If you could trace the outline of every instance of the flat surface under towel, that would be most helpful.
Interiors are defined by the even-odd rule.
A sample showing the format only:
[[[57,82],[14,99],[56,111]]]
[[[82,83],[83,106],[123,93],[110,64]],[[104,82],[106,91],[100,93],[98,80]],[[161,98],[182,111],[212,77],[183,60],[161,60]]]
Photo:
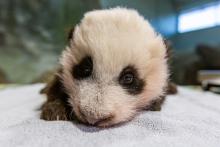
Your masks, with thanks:
[[[0,91],[0,147],[15,147],[19,146],[32,147],[42,147],[46,146],[57,147],[128,147],[181,147],[191,147],[195,146],[204,147],[220,147],[220,96],[210,93],[196,91],[181,87],[179,87],[179,93],[174,96],[168,96],[161,112],[143,112],[130,122],[116,127],[105,129],[101,129],[94,127],[90,127],[65,121],[53,121],[49,122],[39,119],[39,108],[45,100],[44,96],[40,95],[38,91],[44,86],[41,84],[27,86],[8,88]]]

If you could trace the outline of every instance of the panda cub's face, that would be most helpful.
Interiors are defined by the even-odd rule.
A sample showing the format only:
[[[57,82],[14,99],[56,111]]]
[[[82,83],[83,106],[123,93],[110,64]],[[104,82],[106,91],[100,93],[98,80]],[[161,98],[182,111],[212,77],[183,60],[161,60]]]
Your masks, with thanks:
[[[75,29],[70,40],[70,44],[63,53],[61,60],[62,68],[63,72],[61,76],[64,86],[69,96],[68,101],[72,107],[76,115],[82,122],[100,126],[108,126],[129,120],[142,108],[158,97],[163,94],[163,90],[167,80],[167,66],[165,56],[166,50],[162,38],[156,34],[148,22],[135,11],[121,8],[114,8],[116,9],[94,11],[86,14],[81,22]]]

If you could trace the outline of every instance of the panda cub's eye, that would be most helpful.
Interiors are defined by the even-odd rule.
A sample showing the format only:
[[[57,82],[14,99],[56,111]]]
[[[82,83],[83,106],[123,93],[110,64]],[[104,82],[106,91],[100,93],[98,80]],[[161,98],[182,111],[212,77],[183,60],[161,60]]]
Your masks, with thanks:
[[[79,80],[90,77],[92,74],[93,69],[93,65],[92,58],[89,56],[87,56],[83,58],[79,64],[74,66],[73,71],[73,76],[74,78]]]
[[[123,73],[125,74],[121,76],[120,79],[120,83],[124,85],[128,85],[132,84],[134,80],[134,76],[132,72],[127,72],[129,73]]]
[[[126,89],[129,94],[133,94],[134,95],[139,94],[141,93],[143,89],[145,84],[144,80],[140,79],[140,78],[136,69],[132,66],[128,66],[124,68],[121,72],[118,79],[120,85],[125,89]]]

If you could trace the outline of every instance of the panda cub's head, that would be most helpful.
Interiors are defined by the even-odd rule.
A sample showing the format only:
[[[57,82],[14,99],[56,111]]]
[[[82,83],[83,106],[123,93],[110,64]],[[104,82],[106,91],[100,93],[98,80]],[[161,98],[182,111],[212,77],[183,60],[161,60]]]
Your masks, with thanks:
[[[134,10],[122,8],[115,8],[107,10],[98,10],[86,13],[80,24],[75,27],[74,31],[71,32],[69,45],[66,48],[60,60],[62,72],[60,76],[64,88],[68,96],[68,101],[77,118],[83,122],[99,126],[108,126],[130,120],[140,110],[162,95],[167,82],[168,72],[166,58],[166,50],[161,36],[156,33],[148,22]]]

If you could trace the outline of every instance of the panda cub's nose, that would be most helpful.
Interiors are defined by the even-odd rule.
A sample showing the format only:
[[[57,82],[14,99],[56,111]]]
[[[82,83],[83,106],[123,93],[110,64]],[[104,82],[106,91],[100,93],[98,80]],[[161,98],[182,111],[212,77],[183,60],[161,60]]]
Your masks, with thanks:
[[[80,112],[82,116],[89,124],[97,126],[98,125],[102,123],[104,123],[112,120],[114,116],[113,114],[104,115],[100,115],[99,113],[99,116],[92,114],[94,115],[88,114],[86,114],[81,111]]]
[[[95,118],[90,119],[92,118],[86,120],[91,124],[96,126],[100,124],[108,122],[112,120],[114,116],[112,115],[108,115],[103,117],[97,118],[93,119]]]

